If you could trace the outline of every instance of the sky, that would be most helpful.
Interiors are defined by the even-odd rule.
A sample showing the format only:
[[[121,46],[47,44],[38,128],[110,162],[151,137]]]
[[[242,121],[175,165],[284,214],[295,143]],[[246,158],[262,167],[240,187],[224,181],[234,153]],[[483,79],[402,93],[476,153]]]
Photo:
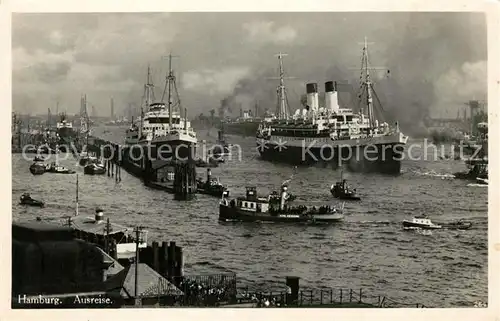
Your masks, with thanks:
[[[13,92],[13,109],[22,113],[45,114],[48,107],[54,112],[59,101],[59,110],[73,114],[79,112],[81,95],[86,94],[89,105],[93,105],[98,116],[110,116],[110,97],[113,97],[116,114],[124,112],[129,104],[140,107],[148,64],[152,69],[156,98],[161,98],[168,66],[168,53],[178,56],[172,60],[182,105],[187,108],[189,116],[209,113],[211,109],[218,110],[223,98],[231,105],[233,114],[238,114],[239,106],[251,109],[257,100],[263,109],[275,110],[278,63],[275,53],[283,52],[288,54],[284,59],[288,97],[292,113],[300,106],[300,95],[305,94],[305,83],[316,82],[320,91],[324,91],[324,81],[346,81],[358,88],[363,38],[368,38],[370,65],[391,70],[374,72],[375,89],[389,118],[397,121],[408,128],[419,127],[424,117],[456,117],[457,112],[469,99],[486,99],[487,83],[486,72],[487,48],[485,16],[481,13],[322,13],[36,13],[15,13],[12,18]]]

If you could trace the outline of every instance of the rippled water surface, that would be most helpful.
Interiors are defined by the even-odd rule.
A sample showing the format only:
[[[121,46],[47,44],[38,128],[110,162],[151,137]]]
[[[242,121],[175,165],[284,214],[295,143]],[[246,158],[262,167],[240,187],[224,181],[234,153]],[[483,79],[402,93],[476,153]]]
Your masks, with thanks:
[[[282,284],[286,275],[300,276],[303,287],[361,288],[372,295],[384,295],[399,302],[420,303],[434,307],[445,307],[471,305],[476,299],[487,303],[487,188],[479,186],[467,186],[468,182],[450,179],[450,173],[466,169],[461,161],[403,161],[403,174],[398,177],[389,177],[381,175],[348,173],[345,177],[362,193],[363,201],[356,203],[345,203],[348,214],[344,222],[334,226],[317,226],[218,222],[218,198],[201,195],[189,202],[174,201],[172,195],[144,187],[140,180],[122,171],[122,180],[119,184],[106,176],[87,176],[70,155],[61,164],[79,172],[80,213],[92,215],[96,206],[102,207],[113,222],[129,225],[144,225],[149,231],[149,241],[175,241],[184,248],[186,274],[216,273],[229,270],[237,273],[239,284],[259,288]],[[339,172],[328,168],[311,167],[294,169],[290,166],[260,161],[254,147],[254,139],[229,136],[231,142],[243,146],[242,161],[234,159],[213,170],[213,174],[230,188],[232,195],[243,194],[245,185],[256,185],[261,194],[277,189],[282,181],[295,173],[290,187],[292,192],[299,195],[298,201],[321,204],[334,202],[329,193],[329,186],[339,178]],[[45,174],[40,176],[31,175],[28,168],[31,163],[20,155],[13,155],[13,220],[32,220],[37,216],[62,222],[61,217],[74,213],[76,175]],[[441,230],[426,234],[401,230],[401,221],[414,215],[428,213],[435,222],[463,219],[473,221],[473,227],[466,231]],[[43,210],[17,205],[19,196],[26,191],[47,203]],[[107,139],[120,140],[124,129],[115,128],[97,129],[95,134]],[[214,142],[216,134],[213,130],[207,141]],[[204,169],[199,169],[200,175],[204,176]]]

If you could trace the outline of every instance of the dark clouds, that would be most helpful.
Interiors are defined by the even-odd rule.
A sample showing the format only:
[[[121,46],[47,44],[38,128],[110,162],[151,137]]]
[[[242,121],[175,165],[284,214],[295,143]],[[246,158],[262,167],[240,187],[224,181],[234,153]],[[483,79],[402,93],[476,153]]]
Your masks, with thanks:
[[[451,13],[173,13],[129,14],[18,14],[13,16],[13,89],[14,107],[19,109],[30,100],[35,112],[45,112],[46,108],[55,104],[54,97],[58,97],[70,112],[78,112],[80,93],[85,92],[95,105],[99,114],[108,115],[109,97],[114,96],[116,110],[125,109],[129,102],[138,104],[141,98],[147,65],[151,64],[159,98],[163,87],[167,61],[161,58],[170,51],[182,57],[174,61],[183,102],[191,115],[219,108],[221,98],[237,93],[238,101],[251,107],[256,99],[272,110],[276,104],[275,92],[278,80],[269,80],[269,76],[277,76],[277,60],[273,55],[282,50],[289,54],[284,60],[287,73],[297,78],[287,80],[292,109],[298,108],[305,83],[318,82],[320,90],[326,80],[348,80],[357,87],[360,65],[361,43],[366,35],[370,43],[370,60],[373,65],[386,67],[391,70],[391,78],[380,77],[375,85],[386,108],[393,116],[410,125],[418,122],[429,112],[441,113],[447,108],[455,108],[452,101],[469,100],[468,95],[484,95],[486,82],[478,84],[477,79],[485,76],[486,48],[485,20],[483,14]],[[459,90],[458,83],[470,90]]]

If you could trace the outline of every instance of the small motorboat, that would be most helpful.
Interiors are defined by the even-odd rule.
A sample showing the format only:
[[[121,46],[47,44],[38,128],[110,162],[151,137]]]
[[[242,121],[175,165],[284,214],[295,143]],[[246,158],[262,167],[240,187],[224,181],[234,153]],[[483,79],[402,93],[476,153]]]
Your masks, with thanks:
[[[420,215],[422,216],[415,216],[411,221],[409,220],[404,220],[402,223],[403,227],[405,230],[418,229],[441,229],[442,227],[443,226],[432,223],[430,219],[425,215]]]
[[[91,164],[87,164],[84,168],[84,174],[91,175],[102,175],[106,173],[106,169],[104,165],[99,163],[89,163]]]
[[[40,162],[34,162],[29,168],[30,172],[34,175],[41,175],[45,173],[46,171],[46,166],[44,163]]]
[[[488,178],[482,178],[478,177],[477,179],[476,177],[476,183],[479,184],[484,185],[488,185]]]
[[[59,165],[54,162],[49,165],[47,165],[47,167],[46,172],[50,173],[63,174],[72,174],[76,173],[76,172],[65,167]]]
[[[461,220],[460,220],[456,222],[446,223],[439,224],[444,228],[446,229],[461,230],[465,230],[469,229],[472,225],[472,223]]]
[[[35,156],[33,160],[35,162],[41,162],[45,161],[45,158],[42,156]]]
[[[20,198],[20,203],[21,205],[25,205],[37,207],[44,207],[44,202],[31,198],[30,194],[28,193],[24,193]]]
[[[334,198],[336,198],[344,200],[361,200],[360,196],[357,194],[356,189],[351,189],[349,185],[347,183],[346,179],[343,179],[343,171],[341,168],[340,180],[334,184],[331,185],[330,190],[330,191]]]

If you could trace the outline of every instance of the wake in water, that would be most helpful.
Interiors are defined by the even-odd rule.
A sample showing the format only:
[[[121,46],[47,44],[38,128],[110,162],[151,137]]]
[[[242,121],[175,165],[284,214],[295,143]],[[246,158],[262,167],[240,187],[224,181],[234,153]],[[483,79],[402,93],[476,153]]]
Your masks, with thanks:
[[[466,185],[468,186],[466,187],[486,187],[487,189],[488,185],[484,184],[470,183]]]
[[[452,174],[450,174],[448,173],[444,174],[438,173],[434,171],[424,172],[417,171],[413,171],[413,174],[420,176],[424,176],[437,177],[443,179],[453,179],[456,177]]]

